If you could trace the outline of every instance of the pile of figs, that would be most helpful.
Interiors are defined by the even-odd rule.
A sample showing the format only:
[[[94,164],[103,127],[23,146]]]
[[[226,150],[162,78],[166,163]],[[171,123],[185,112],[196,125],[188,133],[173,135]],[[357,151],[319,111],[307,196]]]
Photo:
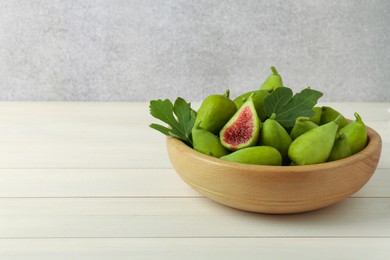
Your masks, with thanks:
[[[192,147],[197,151],[223,160],[249,164],[266,165],[309,165],[339,160],[352,155],[362,150],[367,145],[367,136],[366,127],[359,114],[355,113],[356,121],[350,121],[332,107],[314,107],[315,116],[311,117],[297,117],[294,126],[290,128],[283,127],[275,118],[275,114],[267,116],[264,110],[264,100],[276,89],[283,86],[282,79],[274,67],[271,67],[273,73],[269,76],[258,90],[245,93],[232,100],[229,96],[229,91],[225,94],[214,94],[205,98],[198,110],[192,132]]]

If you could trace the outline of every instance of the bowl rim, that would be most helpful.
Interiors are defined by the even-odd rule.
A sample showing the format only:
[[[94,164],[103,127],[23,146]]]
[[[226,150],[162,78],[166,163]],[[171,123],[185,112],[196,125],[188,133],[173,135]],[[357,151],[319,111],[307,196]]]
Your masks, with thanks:
[[[337,168],[344,165],[348,165],[356,163],[373,154],[376,149],[379,149],[379,157],[382,145],[382,140],[379,134],[373,129],[367,126],[366,125],[367,133],[367,144],[365,148],[359,152],[348,157],[338,160],[329,162],[306,165],[299,165],[289,166],[291,165],[278,166],[262,165],[248,164],[226,161],[199,152],[190,147],[181,140],[177,138],[168,136],[166,141],[168,146],[172,145],[177,147],[183,153],[185,153],[189,156],[217,166],[240,170],[259,171],[257,172],[265,171],[269,173],[276,172],[287,171],[290,173],[294,173],[311,172],[317,170],[329,170]]]

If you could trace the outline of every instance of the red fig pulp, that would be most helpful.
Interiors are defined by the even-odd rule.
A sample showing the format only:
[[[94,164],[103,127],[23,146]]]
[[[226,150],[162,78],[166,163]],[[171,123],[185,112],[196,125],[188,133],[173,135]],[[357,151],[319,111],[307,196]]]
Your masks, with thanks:
[[[253,103],[252,98],[249,98],[221,130],[220,135],[221,142],[223,146],[230,150],[237,150],[243,148],[252,146],[256,144],[259,136],[259,131],[261,124],[260,120],[257,115],[256,110]]]

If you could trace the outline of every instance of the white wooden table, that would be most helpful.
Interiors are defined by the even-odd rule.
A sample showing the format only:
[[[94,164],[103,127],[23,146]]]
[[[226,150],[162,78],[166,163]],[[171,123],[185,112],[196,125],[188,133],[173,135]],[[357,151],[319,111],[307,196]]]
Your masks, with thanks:
[[[147,126],[152,122],[158,122],[149,115],[148,103],[3,103],[0,107],[0,259],[230,259],[390,259],[390,103],[326,103],[340,111],[349,118],[353,118],[353,112],[358,111],[366,123],[380,133],[383,141],[382,154],[378,169],[368,184],[353,196],[333,206],[309,213],[290,215],[269,215],[244,212],[214,203],[188,187],[172,169],[166,153],[165,137]]]

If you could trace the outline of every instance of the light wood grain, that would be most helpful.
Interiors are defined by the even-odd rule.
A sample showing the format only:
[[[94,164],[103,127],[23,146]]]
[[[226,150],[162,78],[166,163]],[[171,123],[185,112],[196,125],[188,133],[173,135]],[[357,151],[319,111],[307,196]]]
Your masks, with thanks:
[[[93,102],[0,102],[0,259],[186,259],[259,259],[259,255],[266,259],[389,259],[388,247],[390,236],[390,159],[390,103],[324,103],[318,105],[330,105],[351,119],[355,110],[360,114],[367,125],[379,132],[383,140],[382,155],[378,169],[368,183],[352,197],[334,205],[317,211],[294,215],[269,215],[244,212],[220,205],[206,198],[183,182],[173,169],[167,154],[164,136],[148,127],[151,122],[159,122],[150,116],[147,102],[139,103],[119,102],[115,103]],[[194,108],[199,107],[200,103],[193,103]]]
[[[0,169],[0,197],[5,198],[17,198],[40,197],[44,198],[79,197],[152,197],[204,197],[203,195],[195,191],[182,180],[173,169]],[[352,196],[368,198],[373,197],[386,197],[390,198],[390,169],[378,169],[370,180],[362,189]]]
[[[32,103],[7,103],[0,103],[0,158],[7,158],[0,162],[0,168],[106,168],[171,168],[165,145],[165,137],[160,133],[148,127],[151,122],[157,122],[149,114],[148,103],[78,103],[54,102]],[[365,122],[381,135],[383,142],[383,151],[390,151],[390,126],[388,119],[390,114],[388,110],[389,104],[383,103],[373,104],[353,103],[346,106],[338,105],[350,111],[364,111],[363,118],[368,118]],[[379,163],[379,168],[390,168],[390,161],[382,158]],[[153,157],[153,165],[149,162]]]
[[[187,259],[191,260],[200,259],[259,259],[260,255],[262,259],[313,259],[313,255],[317,259],[347,259],[364,260],[369,259],[388,260],[390,256],[388,248],[390,238],[259,238],[137,238],[108,238],[88,239],[77,238],[73,239],[22,239],[0,240],[0,258],[10,260],[32,259],[47,260],[66,260],[70,259],[79,260],[91,259],[96,260],[104,260],[111,259],[120,260],[139,259],[171,259],[178,260]]]
[[[17,238],[49,238],[128,237],[134,238],[163,237],[302,237],[390,237],[390,198],[351,198],[329,207],[320,210],[302,214],[286,215],[273,215],[244,212],[221,205],[205,198],[104,198],[32,199],[0,199],[0,238],[6,239]]]
[[[55,128],[63,134],[42,132],[38,129],[34,130],[26,125],[26,130],[19,130],[19,134],[8,134],[7,138],[3,137],[4,128],[0,128],[0,139],[3,138],[0,142],[0,158],[4,158],[0,163],[0,168],[6,169],[13,168],[29,168],[36,169],[69,168],[73,169],[77,168],[81,169],[94,168],[112,169],[119,168],[160,168],[173,168],[168,157],[165,142],[165,137],[161,134],[145,126],[134,126],[130,125],[120,132],[128,132],[125,137],[107,125],[102,133],[88,136],[83,139],[82,128],[78,128],[74,126],[58,126]],[[381,157],[379,164],[379,168],[390,168],[390,160],[386,160],[386,157]],[[382,154],[390,154],[390,142],[383,141]],[[381,135],[387,138],[387,131],[390,131],[390,125],[388,129],[384,128]],[[153,163],[150,162],[153,157]]]
[[[183,182],[173,169],[0,169],[0,197],[17,197],[21,198],[34,197],[195,197],[203,196],[193,190]]]

